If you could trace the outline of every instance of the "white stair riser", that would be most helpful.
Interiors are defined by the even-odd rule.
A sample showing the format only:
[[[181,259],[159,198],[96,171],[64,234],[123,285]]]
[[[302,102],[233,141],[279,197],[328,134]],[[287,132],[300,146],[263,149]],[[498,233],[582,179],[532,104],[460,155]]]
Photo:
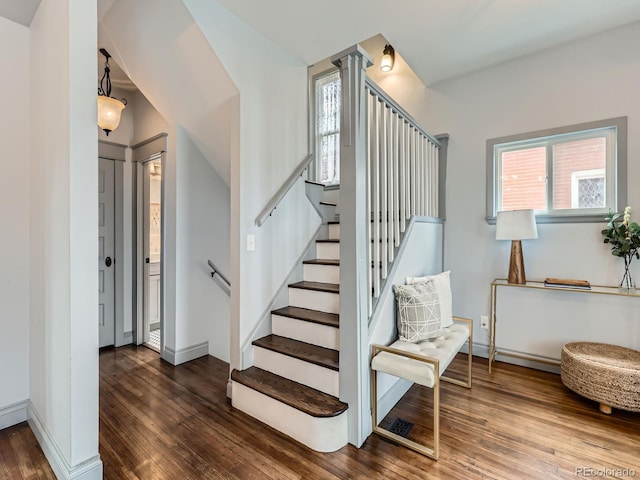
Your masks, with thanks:
[[[334,293],[311,290],[296,288],[289,288],[289,305],[291,306],[310,309],[330,313],[339,313],[339,294]]]
[[[340,243],[316,243],[316,259],[334,259],[338,260],[340,257]]]
[[[336,397],[339,397],[339,372],[307,362],[260,347],[254,345],[254,366],[260,368]]]
[[[281,336],[323,347],[332,349],[339,350],[339,332],[338,328],[297,319],[278,315],[272,315],[272,333]]]
[[[303,269],[304,281],[315,282],[329,283],[340,284],[340,267],[331,265],[308,264],[304,264]]]
[[[313,417],[237,382],[232,382],[232,401],[233,407],[238,409],[295,439],[299,442],[314,450],[327,453],[338,450],[347,444],[347,410],[338,416],[330,417]]]
[[[334,239],[339,240],[340,238],[340,225],[338,224],[329,224],[329,239]]]

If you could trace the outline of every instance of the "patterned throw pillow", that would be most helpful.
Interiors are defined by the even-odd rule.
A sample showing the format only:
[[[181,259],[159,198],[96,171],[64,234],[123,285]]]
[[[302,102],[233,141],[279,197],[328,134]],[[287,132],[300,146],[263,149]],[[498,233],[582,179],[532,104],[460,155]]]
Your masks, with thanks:
[[[442,335],[440,302],[434,280],[429,280],[421,283],[410,285],[395,285],[394,290],[398,306],[397,323],[400,340],[414,343],[431,338],[435,338]]]
[[[429,280],[433,280],[437,291],[440,302],[441,314],[441,326],[445,328],[453,325],[452,306],[452,296],[450,282],[450,270],[436,275],[420,277],[406,277],[406,284],[414,284],[423,282]]]

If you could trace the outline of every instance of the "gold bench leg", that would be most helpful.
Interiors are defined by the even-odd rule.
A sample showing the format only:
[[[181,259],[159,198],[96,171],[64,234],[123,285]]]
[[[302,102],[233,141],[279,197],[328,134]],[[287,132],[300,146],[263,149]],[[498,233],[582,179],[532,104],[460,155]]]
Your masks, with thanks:
[[[463,322],[468,323],[469,332],[468,345],[467,377],[467,381],[465,382],[445,376],[441,376],[441,379],[450,383],[467,388],[472,388],[472,359],[473,331],[473,327],[472,320],[459,317],[454,317],[455,320]]]
[[[371,386],[372,420],[373,432],[379,435],[433,459],[438,460],[439,456],[440,424],[440,379],[444,380],[450,383],[468,388],[472,388],[472,363],[473,327],[472,320],[458,317],[453,317],[457,321],[467,322],[469,328],[467,374],[467,382],[443,376],[435,375],[433,390],[434,405],[433,424],[434,435],[433,436],[433,449],[391,432],[378,426],[377,389],[377,371],[371,368]],[[421,361],[431,363],[434,367],[434,372],[439,372],[439,362],[436,360],[430,360],[405,352],[390,349],[376,344],[372,345],[372,359],[380,351],[388,351]]]
[[[439,424],[440,402],[440,389],[439,378],[436,376],[433,389],[434,403],[433,428],[434,432],[433,439],[433,448],[431,448],[391,432],[378,426],[377,417],[377,371],[372,369],[371,374],[372,414],[372,418],[373,432],[381,436],[433,459],[438,461],[439,455]]]

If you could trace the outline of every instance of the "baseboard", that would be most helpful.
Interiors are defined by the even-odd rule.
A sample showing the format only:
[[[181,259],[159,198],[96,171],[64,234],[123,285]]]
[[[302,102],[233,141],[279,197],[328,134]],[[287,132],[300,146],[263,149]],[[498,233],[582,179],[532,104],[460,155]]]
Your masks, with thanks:
[[[0,408],[0,430],[16,425],[28,420],[28,399],[23,401],[19,402]]]
[[[69,480],[101,480],[103,476],[103,465],[101,460],[99,454],[75,466],[71,466],[66,459],[31,402],[28,402],[28,422],[42,449],[54,473],[58,479]]]
[[[552,365],[542,362],[538,362],[533,358],[529,360],[497,354],[496,361],[530,368],[556,374],[560,374],[560,366]],[[489,358],[489,349],[488,345],[482,344],[476,344],[474,341],[473,348],[473,356],[476,357]],[[461,348],[460,352],[467,353],[466,345]],[[509,350],[502,349],[507,352],[509,352]],[[521,352],[513,352],[517,354]]]
[[[475,342],[473,344],[473,350],[472,352],[474,357],[488,358],[489,354],[489,349],[488,345],[484,344],[479,344]],[[461,353],[468,353],[468,343],[465,343],[460,350]]]
[[[177,351],[165,346],[162,356],[163,359],[175,366],[205,356],[209,354],[209,348],[208,341],[201,343],[177,350]]]
[[[229,377],[227,384],[227,398],[232,399],[232,393],[233,381]]]
[[[158,329],[160,329],[160,322],[158,321],[159,322],[154,322],[149,324],[149,329],[150,331]]]
[[[133,343],[133,333],[134,332],[130,331],[128,332],[124,332],[120,338],[116,340],[115,347],[120,347],[125,345],[129,345]]]

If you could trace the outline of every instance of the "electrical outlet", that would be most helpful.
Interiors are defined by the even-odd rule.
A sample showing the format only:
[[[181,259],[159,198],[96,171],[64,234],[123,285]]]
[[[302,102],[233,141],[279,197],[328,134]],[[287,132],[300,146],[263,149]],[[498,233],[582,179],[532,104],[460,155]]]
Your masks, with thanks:
[[[247,235],[247,239],[246,244],[247,251],[254,251],[255,249],[255,235]]]
[[[483,315],[481,316],[480,317],[480,327],[483,329],[488,329],[489,327],[488,322],[488,316]]]

